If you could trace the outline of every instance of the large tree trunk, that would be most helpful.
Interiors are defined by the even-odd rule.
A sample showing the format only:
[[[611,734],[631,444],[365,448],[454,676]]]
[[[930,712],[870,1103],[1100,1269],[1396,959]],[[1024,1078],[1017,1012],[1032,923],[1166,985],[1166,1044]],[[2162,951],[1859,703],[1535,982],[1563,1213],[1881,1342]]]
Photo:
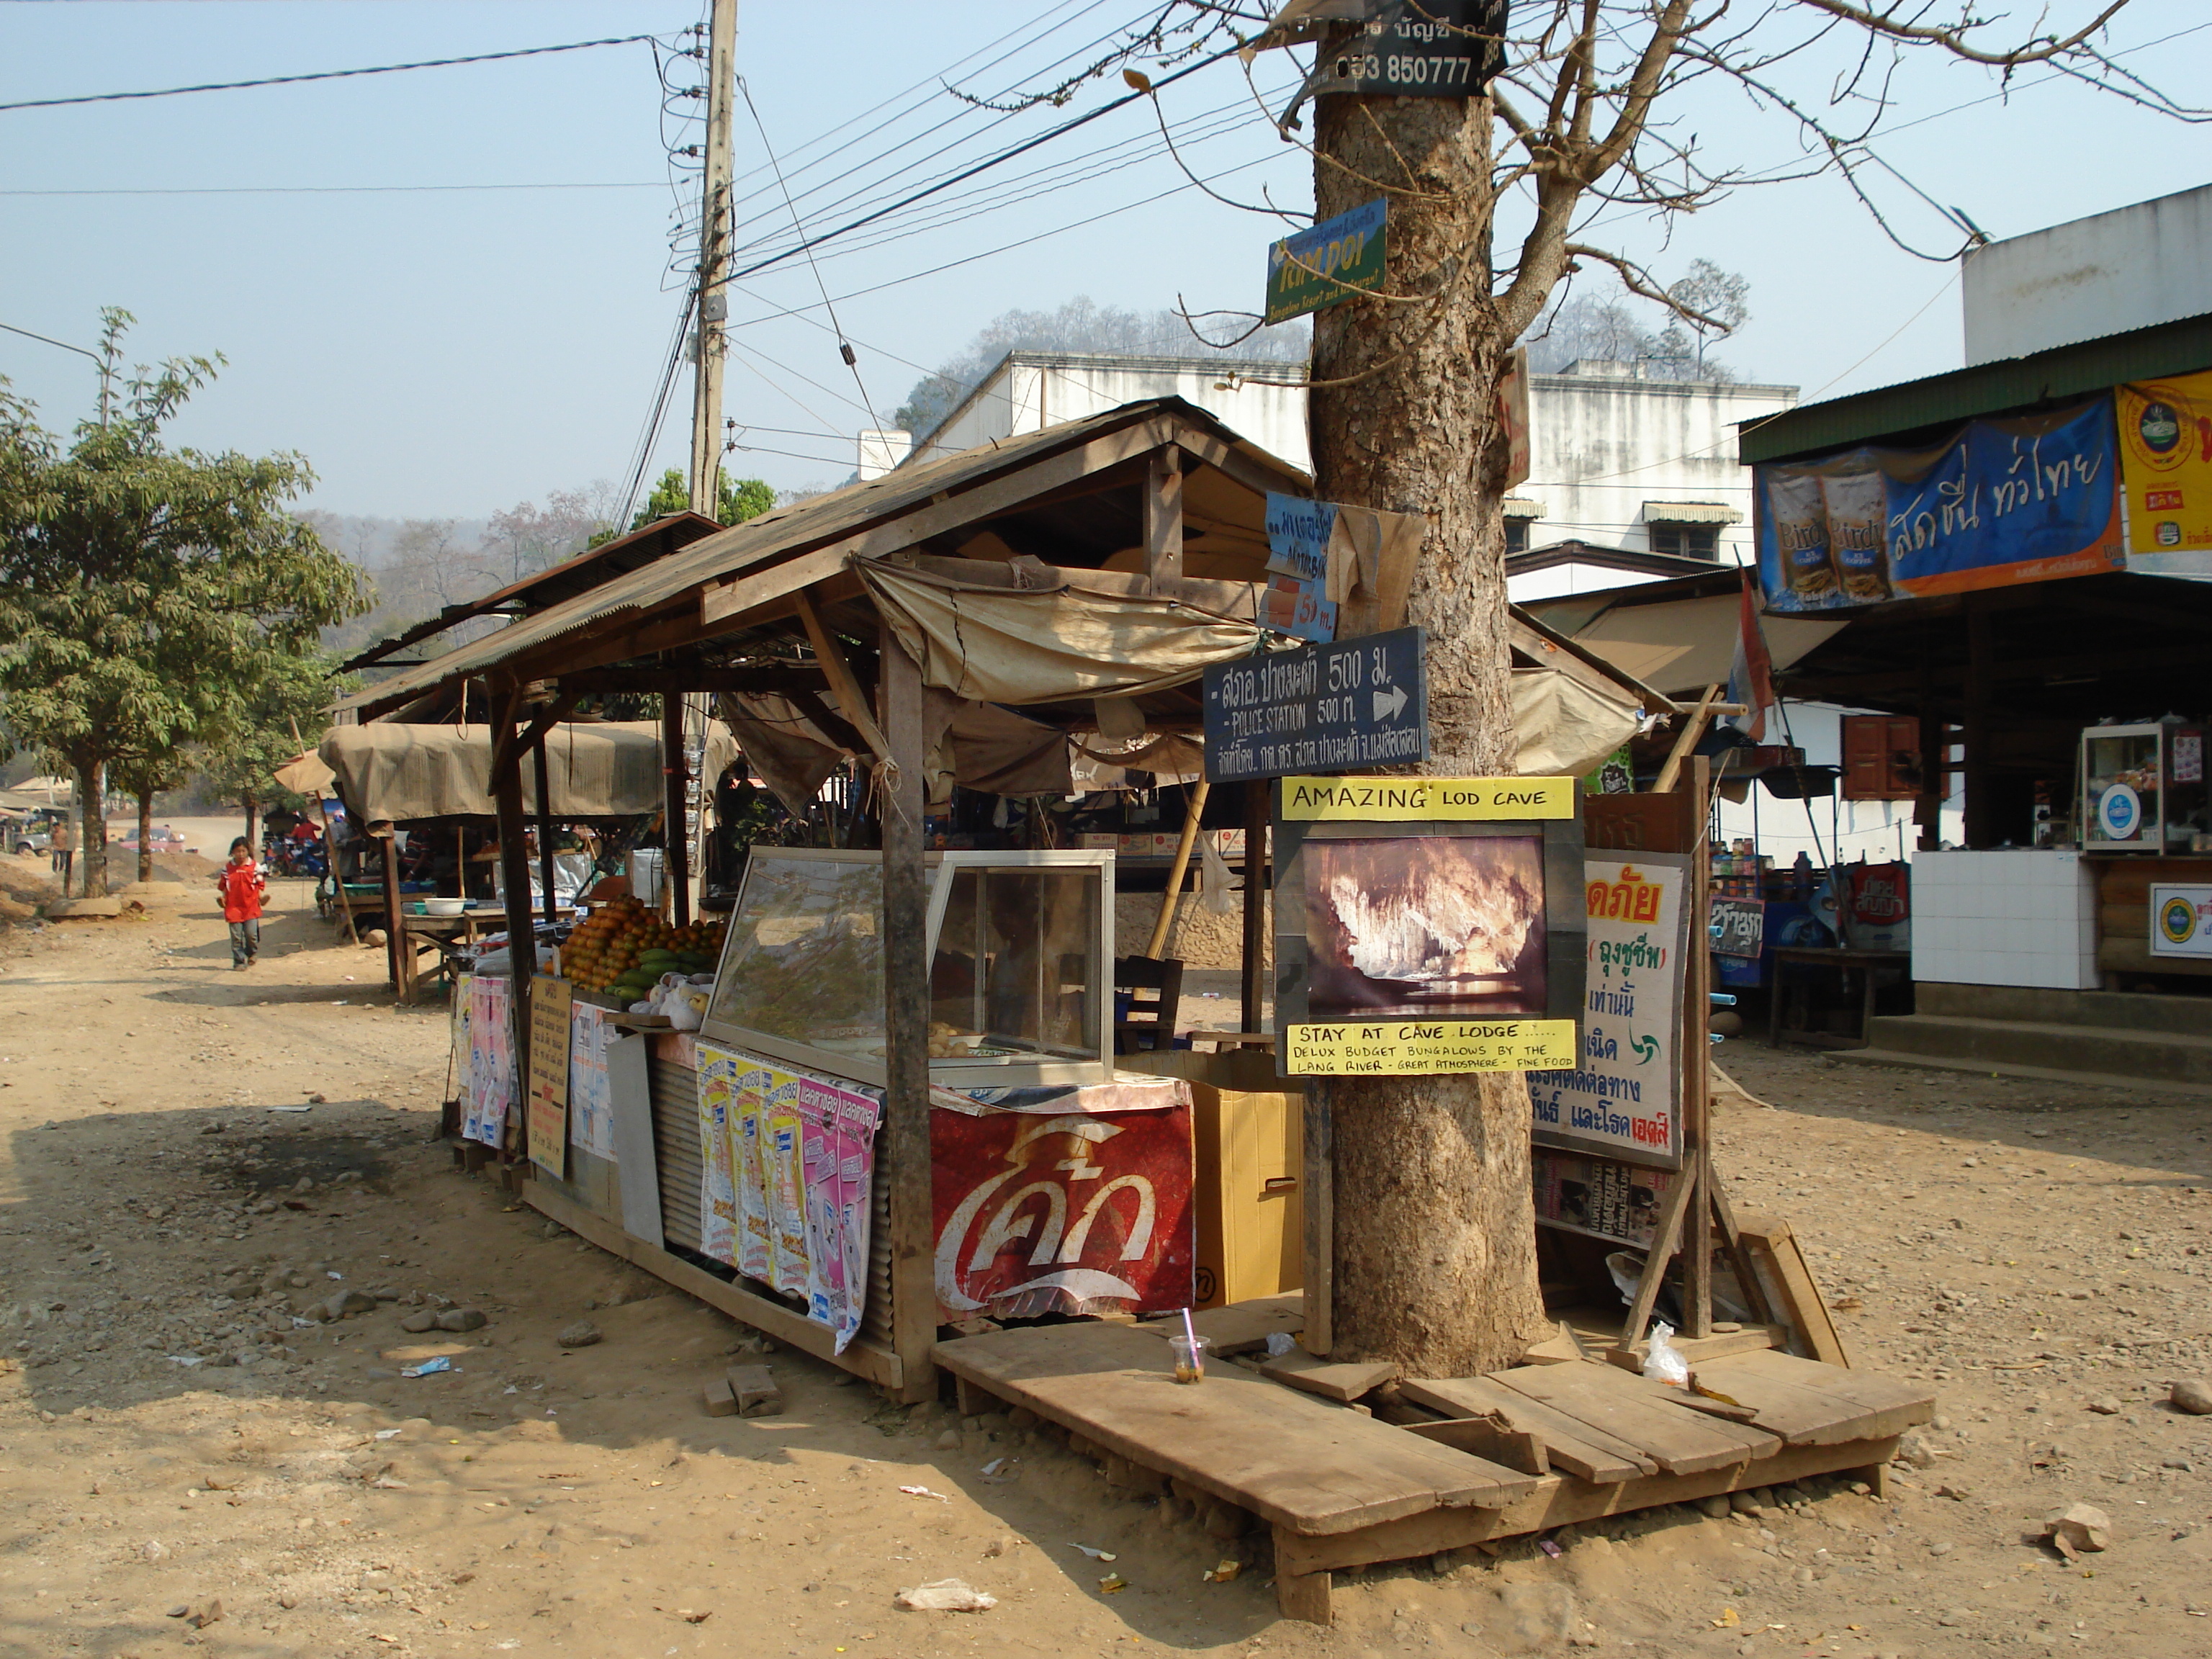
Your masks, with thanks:
[[[150,846],[152,795],[151,790],[143,790],[137,795],[138,848],[137,880],[141,883],[150,883],[154,878],[153,855]]]
[[[82,819],[81,854],[82,864],[82,895],[88,898],[106,896],[106,833],[102,769],[98,763],[75,764]]]
[[[1489,295],[1491,104],[1487,99],[1333,95],[1317,100],[1316,210],[1327,218],[1375,198],[1375,180],[1389,185],[1388,289],[1431,295],[1425,304],[1356,300],[1320,313],[1316,323],[1310,425],[1317,492],[1322,498],[1425,515],[1430,522],[1408,618],[1426,629],[1431,774],[1481,775],[1515,772],[1501,502],[1506,456],[1495,412],[1497,384],[1509,349]],[[1394,1359],[1417,1375],[1464,1376],[1515,1364],[1544,1322],[1536,1272],[1529,1158],[1530,1106],[1520,1073],[1434,1078],[1335,1079],[1327,1085],[1334,1115],[1334,1352],[1340,1357]]]
[[[250,856],[259,858],[258,809],[258,797],[249,791],[243,797],[245,813],[245,835],[248,846]]]

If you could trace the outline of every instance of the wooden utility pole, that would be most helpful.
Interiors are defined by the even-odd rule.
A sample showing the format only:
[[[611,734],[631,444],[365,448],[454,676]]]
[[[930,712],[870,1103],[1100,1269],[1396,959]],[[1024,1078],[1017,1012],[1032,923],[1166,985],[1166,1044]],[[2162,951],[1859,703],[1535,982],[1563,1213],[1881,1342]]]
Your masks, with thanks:
[[[690,477],[690,509],[711,518],[717,515],[725,368],[726,358],[727,273],[732,232],[734,52],[738,0],[713,0],[709,27],[707,133],[699,256],[696,283],[696,349]]]

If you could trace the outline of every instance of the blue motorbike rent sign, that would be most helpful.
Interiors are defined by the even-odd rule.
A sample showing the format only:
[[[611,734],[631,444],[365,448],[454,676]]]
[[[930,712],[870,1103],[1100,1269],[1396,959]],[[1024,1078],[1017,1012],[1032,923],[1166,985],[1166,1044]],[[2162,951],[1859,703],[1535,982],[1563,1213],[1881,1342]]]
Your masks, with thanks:
[[[1586,859],[1584,866],[1588,920],[1582,1050],[1576,1069],[1528,1073],[1534,1139],[1542,1144],[1669,1169],[1681,1167],[1680,1077],[1686,1057],[1681,1051],[1681,1000],[1689,957],[1686,905],[1690,860],[1685,854],[1646,854]]]

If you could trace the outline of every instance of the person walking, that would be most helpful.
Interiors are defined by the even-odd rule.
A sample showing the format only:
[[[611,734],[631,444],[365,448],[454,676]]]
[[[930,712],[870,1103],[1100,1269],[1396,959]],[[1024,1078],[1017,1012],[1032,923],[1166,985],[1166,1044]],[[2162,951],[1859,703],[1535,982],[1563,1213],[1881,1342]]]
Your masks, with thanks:
[[[52,821],[50,831],[50,849],[52,871],[61,878],[62,897],[68,897],[76,838],[70,817],[64,814]]]
[[[232,842],[227,863],[216,878],[222,900],[224,918],[228,926],[234,970],[243,970],[258,960],[263,899],[266,896],[266,882],[253,859],[249,842],[241,836]]]

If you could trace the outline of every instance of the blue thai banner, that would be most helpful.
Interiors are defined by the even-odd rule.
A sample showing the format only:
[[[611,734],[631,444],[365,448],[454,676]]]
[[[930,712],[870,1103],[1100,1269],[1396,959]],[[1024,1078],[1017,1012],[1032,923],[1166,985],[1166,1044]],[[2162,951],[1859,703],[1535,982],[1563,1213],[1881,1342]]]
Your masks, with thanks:
[[[1812,461],[1770,464],[1755,468],[1756,535],[1761,585],[1770,612],[1820,611],[2124,569],[2117,443],[2112,398],[2102,397],[2046,416],[1973,421],[1942,445],[1918,450],[1858,447]]]

